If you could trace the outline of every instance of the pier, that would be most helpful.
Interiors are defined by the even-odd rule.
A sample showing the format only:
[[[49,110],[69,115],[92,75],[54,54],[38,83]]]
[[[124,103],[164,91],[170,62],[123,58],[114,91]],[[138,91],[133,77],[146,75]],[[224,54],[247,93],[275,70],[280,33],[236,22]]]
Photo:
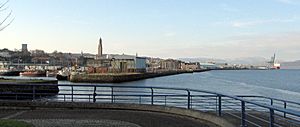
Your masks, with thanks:
[[[211,71],[207,69],[203,69],[201,70],[192,70],[188,71],[184,70],[176,71],[167,71],[151,73],[103,73],[85,74],[74,74],[70,76],[70,81],[73,82],[92,83],[117,83],[133,81],[145,79],[149,78],[153,78],[157,77],[173,75],[180,74],[189,73]]]
[[[0,99],[36,99],[34,98],[36,97],[31,95],[37,93],[41,93],[39,96],[39,97],[52,95],[56,95],[59,91],[58,84],[57,86],[58,82],[57,80],[42,80],[34,79],[36,80],[30,79],[31,80],[25,79],[0,79]]]

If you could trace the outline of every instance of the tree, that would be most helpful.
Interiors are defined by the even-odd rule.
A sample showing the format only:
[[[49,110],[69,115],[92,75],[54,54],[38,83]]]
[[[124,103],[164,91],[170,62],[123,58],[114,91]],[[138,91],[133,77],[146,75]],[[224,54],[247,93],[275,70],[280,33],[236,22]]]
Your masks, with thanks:
[[[9,18],[12,16],[12,9],[5,17],[4,15],[4,19],[1,19],[0,22],[0,31],[4,30],[6,27],[7,27],[13,22],[14,18],[12,19]],[[0,4],[0,16],[3,14],[5,14],[5,11],[8,9],[7,5],[9,1],[10,0],[5,1],[7,2],[1,3]]]

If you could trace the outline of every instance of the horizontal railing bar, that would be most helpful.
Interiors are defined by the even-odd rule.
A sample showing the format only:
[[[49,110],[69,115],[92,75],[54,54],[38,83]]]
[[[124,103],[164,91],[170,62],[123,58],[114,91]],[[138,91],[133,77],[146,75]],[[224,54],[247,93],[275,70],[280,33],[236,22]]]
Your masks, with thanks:
[[[283,121],[287,121],[288,123],[299,124],[300,124],[300,121],[298,121],[294,119],[285,119],[281,117],[279,118],[275,118],[278,119],[282,119]]]
[[[263,122],[269,123],[269,121],[264,119],[250,114],[251,113],[246,113],[248,117],[249,116],[252,118],[259,120]]]
[[[245,121],[255,126],[261,127],[263,127],[259,125],[246,119],[245,120]],[[241,119],[241,117],[233,114],[231,113],[224,113],[230,115],[239,119]]]
[[[113,87],[118,88],[116,87],[123,88],[147,88],[152,89],[150,88],[157,89],[163,89],[180,90],[185,90],[187,89],[177,88],[161,87],[157,87],[141,86],[130,86],[114,85],[89,85],[75,84],[77,85],[64,84],[60,84],[57,86],[67,86],[71,87],[69,86],[80,87],[95,87],[93,86],[100,87]],[[285,100],[284,100],[273,98],[261,96],[255,96],[237,95],[237,97],[257,97],[266,98],[278,100],[282,101],[289,102],[290,101]],[[30,85],[35,86],[48,85],[46,84],[16,84],[19,85]],[[218,94],[215,92],[205,91],[201,91],[206,93],[208,92],[214,94]],[[200,91],[198,90],[197,90],[195,91]],[[295,103],[291,101],[290,102]],[[300,103],[298,103],[299,104],[300,106]],[[52,85],[51,83],[50,85]]]
[[[114,85],[85,85],[79,84],[81,85],[77,84],[76,85],[64,84],[60,84],[57,86],[66,86],[71,87],[69,86],[80,87],[106,87],[123,88],[147,88],[152,89],[150,88],[155,89],[162,89],[179,90],[186,90],[188,89],[179,88],[162,87],[157,87],[141,86],[130,86]],[[267,97],[261,96],[248,96],[242,95],[244,96],[239,95],[235,97],[258,97],[270,99],[286,102],[290,103],[294,103],[300,105],[300,103],[295,102],[291,101],[285,100],[274,98]],[[220,94],[218,93],[209,91],[197,90],[189,89],[191,91],[207,93],[212,94]],[[48,84],[17,84],[17,86],[26,85],[39,86],[46,85]],[[54,84],[50,84],[48,85],[52,85]],[[227,97],[229,97],[228,95]]]
[[[98,97],[105,97],[105,99],[110,99],[111,94],[109,89],[114,89],[114,93],[114,97],[145,97],[149,98],[151,97],[155,99],[154,102],[163,101],[163,97],[168,97],[167,102],[171,101],[175,101],[176,103],[187,99],[187,94],[177,94],[177,92],[184,92],[184,93],[188,92],[192,93],[190,97],[217,97],[217,96],[222,97],[223,106],[236,109],[240,109],[241,108],[231,107],[234,105],[228,105],[229,103],[234,104],[238,106],[241,101],[248,104],[254,105],[258,107],[245,107],[249,109],[254,108],[262,108],[271,109],[277,112],[281,112],[287,115],[291,115],[295,116],[300,117],[300,112],[293,109],[286,109],[279,106],[282,105],[278,102],[282,102],[287,105],[287,108],[291,107],[290,104],[296,105],[300,105],[300,103],[290,101],[260,96],[241,96],[227,95],[220,93],[202,90],[191,89],[177,88],[161,87],[139,86],[133,86],[111,85],[79,85],[61,84],[56,85],[66,90],[66,87],[81,88],[87,88],[91,90],[85,90],[81,89],[73,91],[73,94],[64,94],[60,93],[56,96],[62,96],[71,95],[72,99],[76,99],[81,98],[77,96],[93,96],[93,94],[85,94],[81,92],[92,92],[94,86],[95,87],[104,88],[104,90],[97,89],[95,95]],[[263,103],[263,100],[247,100],[247,98],[253,98],[253,97],[257,98],[268,99],[273,100],[273,105],[267,103]],[[33,94],[34,93],[27,93],[15,92],[16,95],[26,95],[31,96],[29,95],[37,96],[46,95],[50,94],[37,93]],[[19,84],[15,86],[25,85],[38,86],[44,86],[45,84]],[[166,90],[173,91],[175,92],[171,94],[164,94]],[[115,90],[118,88],[131,89],[129,90]],[[195,93],[208,94],[206,95],[192,95]],[[125,94],[129,92],[134,92],[137,94]],[[145,89],[145,91],[136,91],[140,89]],[[7,93],[1,93],[0,95],[9,94]],[[198,103],[192,100],[191,103]],[[150,94],[151,89],[154,94]],[[29,91],[32,89],[25,89]],[[204,101],[203,101],[203,103],[209,103]],[[159,97],[162,100],[158,100]],[[182,104],[188,104],[186,102]],[[216,98],[211,99],[216,100]],[[144,95],[139,94],[143,93]],[[268,102],[268,100],[265,101]]]

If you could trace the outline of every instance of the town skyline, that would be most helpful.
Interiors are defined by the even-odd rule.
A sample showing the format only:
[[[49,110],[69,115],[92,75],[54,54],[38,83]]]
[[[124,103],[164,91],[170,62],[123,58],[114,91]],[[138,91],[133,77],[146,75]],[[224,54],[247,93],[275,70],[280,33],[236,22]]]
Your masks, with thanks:
[[[13,10],[13,17],[15,18],[12,24],[0,33],[1,49],[5,48],[12,49],[19,49],[20,45],[24,43],[28,44],[29,49],[40,49],[50,53],[56,50],[62,52],[81,53],[79,52],[97,54],[97,46],[100,35],[103,40],[103,53],[118,54],[137,54],[144,56],[167,58],[180,58],[193,57],[216,58],[226,58],[261,57],[268,58],[276,53],[279,60],[289,61],[300,60],[299,54],[300,40],[299,34],[300,22],[300,2],[292,0],[264,0],[261,5],[257,5],[255,1],[191,1],[187,2],[179,1],[155,1],[151,2],[143,1],[76,1],[72,3],[65,1],[43,1],[31,0],[24,2],[16,0],[11,0],[9,3],[9,9]]]

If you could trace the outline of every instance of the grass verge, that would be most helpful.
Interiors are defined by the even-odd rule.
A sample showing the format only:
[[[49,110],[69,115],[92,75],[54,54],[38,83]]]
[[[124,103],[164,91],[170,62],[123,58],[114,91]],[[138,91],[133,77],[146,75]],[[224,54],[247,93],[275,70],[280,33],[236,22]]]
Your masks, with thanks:
[[[32,127],[34,126],[30,124],[22,121],[10,120],[6,120],[0,119],[0,127]]]

